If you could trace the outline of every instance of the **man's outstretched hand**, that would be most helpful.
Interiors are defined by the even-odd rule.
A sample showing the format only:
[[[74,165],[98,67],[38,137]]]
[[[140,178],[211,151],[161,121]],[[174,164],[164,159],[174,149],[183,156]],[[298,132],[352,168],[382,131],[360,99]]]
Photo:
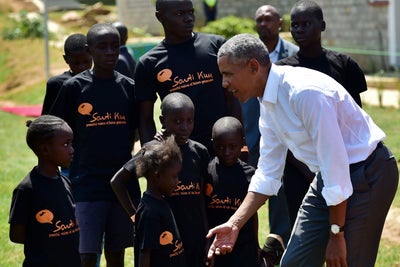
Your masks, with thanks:
[[[227,253],[231,253],[238,236],[240,229],[228,221],[225,223],[215,227],[215,228],[210,229],[206,237],[209,238],[213,237],[215,234],[215,237],[212,243],[208,252],[208,258],[211,259],[214,255],[224,255]]]

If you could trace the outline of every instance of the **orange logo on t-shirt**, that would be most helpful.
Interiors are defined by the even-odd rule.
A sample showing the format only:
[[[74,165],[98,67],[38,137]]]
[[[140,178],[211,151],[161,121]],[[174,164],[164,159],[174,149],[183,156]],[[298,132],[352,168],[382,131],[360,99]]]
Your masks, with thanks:
[[[89,103],[84,103],[80,104],[78,108],[78,112],[83,115],[91,115],[91,111],[93,110],[93,106]]]
[[[210,197],[212,192],[213,192],[213,187],[210,183],[206,183],[205,188],[205,195],[209,197]]]
[[[157,78],[159,82],[171,81],[172,71],[169,69],[164,69],[157,73]]]
[[[52,221],[54,217],[53,213],[49,210],[45,209],[36,213],[35,217],[38,222],[44,224],[44,223],[48,223],[52,224]]]
[[[168,231],[163,231],[165,232],[161,233],[160,238],[160,244],[163,245],[174,244],[172,243],[173,239],[173,235],[172,233]]]

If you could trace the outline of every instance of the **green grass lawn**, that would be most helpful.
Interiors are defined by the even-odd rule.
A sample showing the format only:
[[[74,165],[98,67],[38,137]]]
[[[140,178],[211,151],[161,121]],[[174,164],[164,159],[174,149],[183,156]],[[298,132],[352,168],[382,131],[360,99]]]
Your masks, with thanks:
[[[25,122],[27,118],[10,114],[0,111],[0,178],[1,182],[0,191],[0,216],[1,220],[0,233],[0,266],[7,267],[21,266],[23,258],[23,246],[18,244],[10,243],[8,236],[9,227],[8,222],[8,217],[12,191],[17,184],[32,168],[36,163],[36,158],[26,145],[25,140],[26,129]],[[387,135],[386,143],[392,150],[398,159],[400,157],[400,140],[397,135],[400,131],[400,111],[395,109],[388,108],[384,109],[380,108],[366,106],[365,109],[374,119],[379,126],[384,129]],[[376,266],[400,266],[400,244],[392,243],[386,240],[382,240]],[[39,86],[33,86],[29,90],[5,96],[19,103],[28,104],[35,104],[40,103],[41,99],[40,94],[43,87]],[[259,213],[260,221],[260,229],[259,234],[260,242],[263,242],[268,233],[267,212],[267,205],[261,208]],[[133,267],[133,250],[129,249],[126,253],[126,267]],[[400,209],[400,201],[398,192],[393,206]],[[141,178],[141,185],[145,187],[145,181]],[[102,266],[105,267],[105,262],[103,257]],[[0,100],[4,100],[3,96]]]

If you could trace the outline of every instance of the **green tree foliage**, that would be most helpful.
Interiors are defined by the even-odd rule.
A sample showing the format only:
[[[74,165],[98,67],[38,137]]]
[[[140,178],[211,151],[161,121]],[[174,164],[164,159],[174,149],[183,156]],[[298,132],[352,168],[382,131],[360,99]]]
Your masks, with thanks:
[[[205,26],[199,29],[202,32],[216,34],[221,35],[228,39],[229,38],[237,34],[243,33],[247,33],[256,34],[255,27],[255,23],[253,19],[236,17],[237,16],[229,16],[210,22]]]
[[[25,10],[19,11],[19,16],[13,19],[13,22],[11,26],[6,28],[2,31],[2,35],[3,39],[10,40],[18,39],[33,38],[42,38],[44,35],[44,25],[43,20],[40,16],[32,17],[28,16],[28,12]]]

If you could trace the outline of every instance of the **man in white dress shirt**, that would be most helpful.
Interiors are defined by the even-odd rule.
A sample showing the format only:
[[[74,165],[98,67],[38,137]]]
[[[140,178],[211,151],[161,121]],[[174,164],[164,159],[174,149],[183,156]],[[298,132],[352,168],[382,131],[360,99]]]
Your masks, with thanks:
[[[389,150],[382,142],[386,135],[355,102],[346,90],[333,79],[322,73],[301,67],[279,66],[271,64],[265,45],[255,36],[248,34],[240,34],[227,41],[218,51],[218,64],[223,77],[223,86],[232,92],[242,102],[252,97],[258,97],[260,102],[260,126],[261,138],[259,164],[255,174],[252,178],[246,198],[234,215],[226,223],[209,230],[208,238],[216,235],[209,251],[209,257],[230,252],[236,240],[238,232],[244,224],[265,202],[272,195],[276,195],[281,185],[281,181],[287,150],[292,151],[295,157],[306,164],[317,176],[311,184],[301,207],[288,245],[281,262],[281,267],[294,266],[322,266],[325,260],[328,267],[337,266],[374,266],[385,219],[397,189],[398,181],[398,171],[395,158]]]
[[[283,188],[281,188],[277,195],[270,198],[268,203],[269,219],[269,227],[270,233],[266,238],[261,253],[266,262],[266,267],[273,266],[279,263],[289,238],[292,225],[290,219],[287,197]],[[269,52],[270,61],[273,63],[284,58],[296,55],[299,49],[296,45],[280,37],[279,34],[284,22],[279,12],[274,6],[268,5],[262,5],[256,10],[255,14],[256,30],[261,41],[266,45]],[[259,103],[257,97],[253,97],[241,104],[246,143],[248,150],[248,159],[247,163],[256,168],[258,163],[259,155],[259,147],[260,135],[258,122],[260,115]]]

